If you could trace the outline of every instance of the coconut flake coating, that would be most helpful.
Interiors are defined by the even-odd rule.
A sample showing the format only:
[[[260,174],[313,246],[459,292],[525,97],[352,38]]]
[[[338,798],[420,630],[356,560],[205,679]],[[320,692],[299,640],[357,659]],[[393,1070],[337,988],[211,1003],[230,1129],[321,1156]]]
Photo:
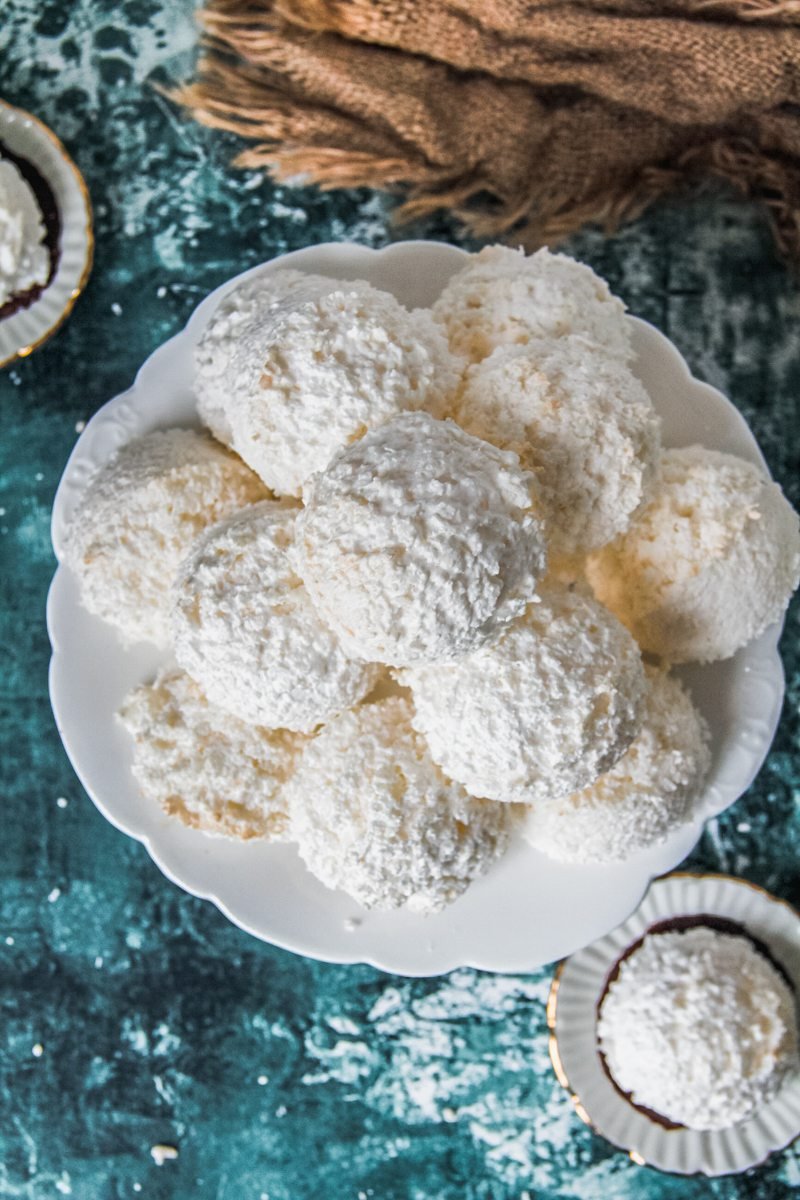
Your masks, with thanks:
[[[360,281],[337,284],[334,290],[284,303],[270,321],[255,323],[243,330],[233,362],[227,411],[235,448],[275,493],[299,497],[310,474],[323,470],[338,451],[399,412],[423,409],[439,413],[457,384],[462,364],[450,354],[445,338],[426,310],[409,311],[391,295]]]
[[[789,1068],[797,1068],[797,1035],[794,996],[778,972],[747,938],[699,927],[686,930],[650,934],[621,964],[617,979],[611,983],[599,1013],[598,1039],[612,1077],[633,1102],[653,1110],[674,1123],[698,1130],[725,1129],[752,1115],[776,1094]]]
[[[50,270],[50,255],[44,242],[45,230],[41,210],[35,195],[16,165],[4,157],[0,148],[0,306],[4,305],[8,300],[36,286],[42,287],[47,283]]]
[[[90,612],[116,625],[127,642],[144,639],[167,645],[170,637],[170,588],[182,560],[198,533],[235,510],[263,498],[266,492],[260,480],[237,458],[204,434],[189,430],[176,429],[148,434],[125,445],[92,479],[77,507],[68,531],[64,561],[78,576],[82,603]]]
[[[450,777],[463,784],[471,794],[502,801],[532,802],[581,789],[613,766],[638,734],[642,722],[644,672],[637,646],[623,626],[591,597],[548,583],[535,604],[493,644],[453,662],[405,670],[400,680],[411,688],[415,707],[414,725],[429,743],[432,757]]]
[[[322,618],[336,631],[349,653],[374,661],[402,666],[459,656],[491,640],[525,608],[545,567],[543,528],[535,506],[535,480],[519,468],[517,458],[465,433],[457,425],[421,413],[402,414],[339,454],[326,471],[313,480],[307,492],[307,504],[298,523],[297,567]]]
[[[567,336],[554,341],[533,339],[524,346],[504,346],[469,370],[450,415],[467,431],[519,456],[522,466],[536,474],[547,524],[549,548],[554,555],[573,555],[602,546],[627,528],[632,517],[648,495],[655,475],[660,447],[660,421],[645,390],[624,362],[579,336]]]
[[[233,384],[233,360],[245,331],[273,323],[286,303],[301,296],[319,294],[337,286],[335,280],[290,269],[262,272],[237,284],[222,299],[212,315],[195,349],[195,388],[200,419],[217,439],[230,446],[233,436],[226,413],[227,406]]]
[[[607,863],[624,861],[634,853],[663,841],[674,829],[691,819],[710,765],[709,730],[679,681],[653,666],[645,666],[647,680],[642,728],[624,755],[589,787],[559,798],[546,798],[529,807],[521,824],[521,833],[531,845],[559,862]]]
[[[144,797],[190,827],[238,839],[262,838],[284,841],[288,827],[288,814],[283,789],[296,764],[304,739],[282,730],[271,731],[244,723],[208,703],[197,684],[180,670],[166,669],[152,683],[132,690],[118,715],[134,740],[133,774]]]
[[[289,552],[293,542],[298,510],[273,501],[263,501],[212,527],[196,541],[182,567],[174,588],[173,637],[177,661],[201,686],[211,702],[250,724],[308,732],[361,699],[377,679],[380,668],[347,658],[336,636],[320,620],[301,581],[290,565]]]
[[[663,452],[660,480],[649,503],[625,534],[587,559],[586,574],[596,594],[631,630],[643,649],[673,662],[708,662],[728,658],[781,617],[800,578],[800,521],[777,484],[770,481],[759,468],[734,456],[695,445]]]
[[[510,343],[524,345],[532,339],[551,339],[581,333],[611,354],[627,359],[633,355],[623,301],[613,296],[604,280],[586,265],[543,248],[531,256],[504,246],[485,247],[449,282],[433,307],[434,317],[446,331],[452,351],[478,363],[499,346]]]
[[[431,759],[423,739],[413,730],[408,697],[397,697],[363,705],[334,719],[307,745],[288,791],[291,834],[307,867],[328,887],[345,891],[366,908],[393,909],[405,907],[420,913],[432,913],[451,903],[505,851],[508,839],[507,808],[474,798],[444,776]]]

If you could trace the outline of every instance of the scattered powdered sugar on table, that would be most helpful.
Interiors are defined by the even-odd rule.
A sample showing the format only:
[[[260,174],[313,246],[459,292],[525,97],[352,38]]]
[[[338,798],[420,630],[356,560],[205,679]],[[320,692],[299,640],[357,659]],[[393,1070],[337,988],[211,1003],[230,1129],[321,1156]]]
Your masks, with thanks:
[[[337,1015],[324,1004],[305,1043],[306,1054],[317,1064],[302,1080],[310,1088],[336,1081],[354,1089],[352,1097],[378,1113],[418,1132],[429,1126],[452,1126],[468,1138],[484,1165],[487,1181],[537,1194],[540,1187],[557,1187],[564,1172],[588,1160],[588,1136],[553,1074],[548,1055],[545,1010],[550,978],[488,975],[463,968],[435,981],[391,980],[378,991],[369,1008],[348,1009],[349,1023],[336,1029]],[[394,1152],[405,1154],[402,1144]]]

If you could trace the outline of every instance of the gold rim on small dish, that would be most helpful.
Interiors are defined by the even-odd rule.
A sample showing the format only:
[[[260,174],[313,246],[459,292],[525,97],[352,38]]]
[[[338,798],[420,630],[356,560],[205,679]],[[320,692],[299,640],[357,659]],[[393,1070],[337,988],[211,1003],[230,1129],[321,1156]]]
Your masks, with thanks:
[[[24,110],[0,100],[0,139],[12,152],[29,161],[44,177],[54,193],[61,221],[59,256],[54,277],[32,304],[0,320],[0,369],[31,354],[57,331],[69,316],[89,277],[93,263],[94,241],[91,199],[83,176],[59,139],[39,118]]]
[[[594,1131],[628,1154],[633,1162],[674,1174],[716,1176],[737,1173],[759,1165],[800,1138],[800,1071],[791,1072],[774,1098],[749,1119],[727,1129],[704,1131],[662,1127],[633,1105],[613,1086],[601,1063],[596,1036],[597,1008],[612,969],[627,950],[658,922],[681,916],[708,915],[733,921],[768,948],[791,981],[796,998],[800,998],[800,914],[791,905],[750,882],[727,875],[677,872],[655,879],[637,911],[617,929],[564,960],[556,969],[547,1003],[550,1057],[557,1079],[568,1094],[578,1117]]]

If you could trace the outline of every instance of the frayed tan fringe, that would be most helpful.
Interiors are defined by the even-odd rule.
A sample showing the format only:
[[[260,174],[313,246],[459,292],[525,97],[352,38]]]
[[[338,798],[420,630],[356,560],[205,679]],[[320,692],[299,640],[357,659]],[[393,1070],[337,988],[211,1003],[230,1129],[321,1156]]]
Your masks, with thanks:
[[[277,180],[315,184],[325,189],[367,186],[391,190],[402,198],[394,219],[407,223],[446,209],[477,237],[509,237],[530,247],[561,240],[589,222],[611,231],[678,187],[710,176],[722,178],[767,208],[781,252],[800,261],[800,0],[669,0],[654,13],[650,0],[563,0],[263,0],[216,0],[199,15],[207,34],[195,81],[167,93],[204,124],[237,134],[252,143],[235,157],[235,166],[267,169]]]

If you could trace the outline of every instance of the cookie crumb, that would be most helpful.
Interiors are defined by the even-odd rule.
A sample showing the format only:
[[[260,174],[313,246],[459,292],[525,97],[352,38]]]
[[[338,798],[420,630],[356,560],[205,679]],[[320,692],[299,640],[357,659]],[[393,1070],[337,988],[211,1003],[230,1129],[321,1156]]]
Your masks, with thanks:
[[[154,1161],[157,1166],[162,1166],[165,1162],[177,1159],[179,1155],[179,1151],[175,1146],[164,1144],[156,1144],[151,1147],[150,1153]]]

